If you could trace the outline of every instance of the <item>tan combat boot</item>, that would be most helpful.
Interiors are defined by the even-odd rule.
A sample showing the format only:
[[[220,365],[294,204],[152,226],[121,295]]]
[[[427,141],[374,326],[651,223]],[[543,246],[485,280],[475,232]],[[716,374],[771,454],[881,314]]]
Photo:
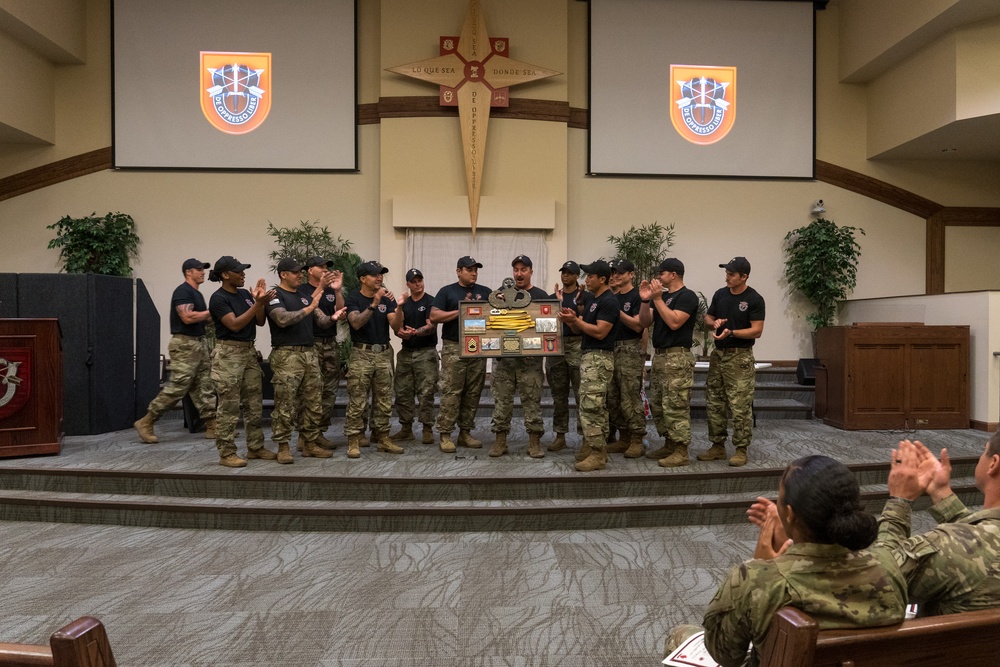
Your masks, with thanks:
[[[747,447],[737,447],[733,456],[728,461],[729,465],[735,467],[740,467],[746,465],[748,457]]]
[[[400,424],[400,427],[399,431],[389,437],[395,441],[407,441],[415,439],[411,424]]]
[[[540,443],[541,434],[537,433],[529,433],[529,456],[532,458],[544,458],[545,454],[542,450]]]
[[[377,450],[383,452],[394,454],[400,454],[404,453],[404,449],[395,444],[390,437],[387,431],[381,433],[377,445]]]
[[[215,428],[216,428],[216,419],[208,419],[205,424],[205,431],[204,438],[210,440],[215,440],[216,438]]]
[[[232,453],[222,457],[220,457],[220,465],[226,467],[235,468],[244,467],[247,465],[247,461],[236,454]]]
[[[363,431],[359,436],[359,447],[366,447],[370,446],[371,441]],[[377,440],[377,434],[373,430],[372,434],[372,439]]]
[[[608,454],[624,453],[629,449],[630,443],[629,432],[622,430],[615,436],[616,430],[612,430],[609,434],[608,443],[605,448],[605,452]]]
[[[320,433],[313,442],[317,446],[326,450],[332,450],[336,448],[335,444],[321,433]]]
[[[677,444],[672,453],[668,456],[658,460],[658,464],[662,467],[677,467],[690,465],[690,461],[687,444]]]
[[[644,432],[631,432],[630,443],[628,448],[624,453],[624,457],[631,459],[644,457],[645,449],[642,439],[646,436]]]
[[[422,444],[433,444],[434,440],[434,435],[432,426],[427,425],[423,426],[422,438],[421,440]]]
[[[450,433],[440,433],[440,443],[439,447],[442,452],[447,453],[454,453],[456,450],[456,445],[452,438]]]
[[[607,453],[596,448],[591,448],[592,452],[588,457],[581,461],[576,463],[575,468],[577,472],[590,472],[604,469],[607,461]]]
[[[155,434],[153,427],[155,421],[150,413],[146,413],[142,418],[134,422],[134,427],[138,433],[143,443],[152,444],[158,443],[158,438]]]
[[[579,462],[585,460],[592,454],[594,450],[588,443],[586,439],[585,439],[579,450],[575,454],[575,460]]]
[[[251,459],[272,460],[276,460],[278,455],[274,452],[263,447],[255,450],[249,449],[246,457],[249,461]]]
[[[278,443],[278,450],[276,459],[279,464],[291,464],[295,462],[288,443]]]
[[[301,452],[303,457],[332,458],[332,452],[323,448],[314,441],[306,441]]]
[[[646,453],[646,457],[655,460],[657,460],[668,457],[672,454],[676,446],[676,444],[667,437],[664,437],[664,445],[657,449]]]
[[[477,449],[483,447],[483,442],[473,437],[470,430],[465,429],[461,429],[459,435],[457,443],[460,446],[468,448]]]
[[[565,433],[557,433],[555,438],[551,444],[547,447],[548,451],[554,452],[559,451],[563,449],[567,446],[566,442]]]
[[[696,458],[701,461],[725,460],[727,456],[725,445],[717,443],[712,445],[708,451],[698,454]]]
[[[361,435],[349,435],[347,445],[348,449],[347,454],[348,458],[356,459],[360,457],[360,445]]]
[[[506,442],[507,434],[506,432],[497,432],[495,435],[495,441],[489,452],[489,457],[499,457],[507,453],[508,449]]]

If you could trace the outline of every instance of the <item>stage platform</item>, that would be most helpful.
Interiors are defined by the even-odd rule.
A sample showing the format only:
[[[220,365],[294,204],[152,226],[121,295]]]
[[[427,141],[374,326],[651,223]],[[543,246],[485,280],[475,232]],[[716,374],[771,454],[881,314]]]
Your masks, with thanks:
[[[578,530],[745,522],[745,508],[758,495],[776,497],[780,473],[788,462],[806,454],[823,453],[845,462],[856,471],[871,511],[878,511],[887,496],[885,484],[891,447],[902,438],[920,439],[935,451],[948,446],[953,461],[955,489],[969,505],[981,503],[972,475],[988,434],[972,430],[845,432],[816,420],[762,419],[755,430],[749,465],[732,469],[724,461],[699,462],[677,469],[663,469],[650,459],[629,460],[614,454],[605,470],[581,475],[572,469],[579,436],[569,434],[570,447],[537,460],[527,457],[527,434],[517,424],[509,437],[510,454],[493,460],[486,454],[492,438],[487,420],[480,419],[475,435],[487,444],[482,450],[460,448],[456,454],[444,454],[435,446],[402,441],[407,453],[394,456],[363,447],[361,459],[347,460],[341,419],[327,433],[338,445],[332,459],[297,458],[292,466],[256,460],[239,470],[220,467],[213,442],[186,431],[179,419],[162,419],[156,426],[160,444],[143,445],[132,430],[93,436],[66,437],[61,455],[0,460],[0,520],[62,522],[201,529],[343,531],[443,531]],[[708,447],[705,422],[695,422],[692,455]],[[543,447],[553,440],[551,432],[543,438]]]

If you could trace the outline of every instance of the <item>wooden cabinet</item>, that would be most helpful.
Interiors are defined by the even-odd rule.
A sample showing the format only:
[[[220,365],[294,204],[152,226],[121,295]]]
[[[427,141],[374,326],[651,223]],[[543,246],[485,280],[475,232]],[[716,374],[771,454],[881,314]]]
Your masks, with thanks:
[[[817,350],[820,361],[816,375],[816,415],[826,423],[844,429],[936,429],[969,427],[969,364],[970,335],[968,326],[927,326],[919,324],[858,324],[851,326],[821,328],[817,332]]]
[[[63,385],[61,345],[59,321],[55,319],[0,319],[0,457],[19,456],[35,454],[58,454],[61,448],[62,430]]]

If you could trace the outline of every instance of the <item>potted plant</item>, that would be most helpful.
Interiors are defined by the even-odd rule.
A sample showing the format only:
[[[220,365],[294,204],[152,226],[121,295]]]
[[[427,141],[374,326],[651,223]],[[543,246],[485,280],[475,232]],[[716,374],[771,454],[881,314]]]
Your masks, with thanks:
[[[59,248],[64,271],[68,273],[90,273],[113,276],[132,277],[131,260],[138,257],[139,238],[133,218],[126,214],[109,212],[103,217],[97,217],[95,212],[84,218],[73,218],[67,215],[46,228],[56,230],[56,236],[47,244],[49,249]]]
[[[838,225],[824,218],[818,218],[808,225],[788,232],[785,237],[785,276],[791,290],[802,294],[815,310],[806,316],[807,322],[815,329],[832,325],[835,319],[837,302],[846,298],[856,285],[856,275],[861,249],[855,238],[855,232],[865,235],[863,229]]]
[[[620,236],[609,235],[607,240],[614,246],[617,257],[630,259],[636,267],[635,284],[641,281],[659,277],[658,266],[668,255],[673,244],[675,232],[673,223],[665,227],[655,222],[650,225],[645,225],[639,228],[632,226]]]
[[[695,315],[696,319],[693,333],[694,343],[694,347],[700,349],[699,360],[707,360],[714,348],[713,330],[707,327],[705,323],[705,317],[709,305],[706,297],[703,292],[697,291],[699,302],[698,309]]]

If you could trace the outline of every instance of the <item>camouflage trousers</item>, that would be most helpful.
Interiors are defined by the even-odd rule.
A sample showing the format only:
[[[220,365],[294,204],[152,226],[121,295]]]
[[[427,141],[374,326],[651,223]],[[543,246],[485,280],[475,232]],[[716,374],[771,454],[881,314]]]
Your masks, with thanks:
[[[605,441],[608,434],[607,404],[607,396],[613,380],[614,368],[614,356],[611,351],[599,350],[590,350],[583,353],[581,357],[580,375],[579,414],[583,429],[584,443],[600,451],[604,451]]]
[[[341,369],[339,347],[335,336],[314,338],[314,349],[316,353],[322,380],[322,410],[320,422],[321,431],[327,431],[332,421],[334,411],[336,395],[341,376]]]
[[[752,348],[731,348],[723,350],[715,349],[711,354],[706,386],[707,416],[710,441],[714,444],[724,444],[728,438],[727,426],[729,412],[732,416],[733,430],[732,444],[737,447],[749,447],[752,434],[753,402],[755,383],[755,363]]]
[[[510,431],[513,408],[513,401],[515,392],[520,395],[526,432],[542,434],[544,429],[541,412],[541,399],[543,383],[543,358],[508,358],[494,360],[492,375],[492,392],[494,400],[494,409],[491,429],[493,433]]]
[[[281,444],[289,443],[293,429],[296,425],[301,437],[308,441],[313,441],[321,434],[320,421],[322,413],[322,380],[315,352],[311,347],[275,347],[268,358],[273,372],[272,381],[274,389],[274,408],[272,412],[272,441]]]
[[[608,409],[611,425],[620,429],[638,433],[646,432],[645,413],[642,398],[642,389],[645,358],[641,346],[641,339],[634,339],[634,341],[622,342],[616,345],[614,352],[614,376],[608,396]]]
[[[401,425],[411,425],[415,416],[415,402],[419,404],[419,422],[430,428],[434,423],[434,400],[438,385],[439,374],[438,363],[438,353],[436,347],[412,349],[402,348],[397,356],[394,383],[396,413]]]
[[[369,405],[369,392],[372,396],[371,423],[372,432],[388,432],[393,402],[393,351],[388,345],[383,351],[377,352],[354,347],[347,371],[347,381],[348,403],[344,431],[347,436],[364,434]]]
[[[564,434],[569,431],[569,419],[570,415],[568,399],[571,387],[577,405],[576,412],[577,422],[579,426],[580,367],[581,355],[581,336],[564,337],[564,345],[565,355],[561,357],[546,357],[545,362],[545,370],[553,400],[552,431]]]
[[[435,429],[440,433],[451,433],[457,424],[461,430],[473,430],[475,426],[475,418],[482,392],[485,384],[486,368],[486,359],[461,359],[459,344],[455,341],[444,340],[442,344],[441,357],[441,395],[440,408]]]
[[[262,373],[256,349],[252,343],[245,345],[235,342],[219,341],[212,352],[212,380],[218,393],[219,401],[216,420],[216,445],[221,457],[236,453],[235,435],[242,408],[245,423],[248,450],[258,450],[265,444],[262,428]]]
[[[695,358],[689,349],[676,347],[655,354],[652,361],[649,398],[650,410],[659,435],[677,444],[691,444],[690,410],[691,395],[693,383]]]
[[[211,376],[211,356],[206,339],[179,335],[174,334],[168,345],[168,354],[171,361],[169,379],[166,385],[150,403],[147,409],[155,421],[159,419],[164,412],[172,408],[185,394],[189,394],[201,418],[207,420],[215,418],[216,398]]]

